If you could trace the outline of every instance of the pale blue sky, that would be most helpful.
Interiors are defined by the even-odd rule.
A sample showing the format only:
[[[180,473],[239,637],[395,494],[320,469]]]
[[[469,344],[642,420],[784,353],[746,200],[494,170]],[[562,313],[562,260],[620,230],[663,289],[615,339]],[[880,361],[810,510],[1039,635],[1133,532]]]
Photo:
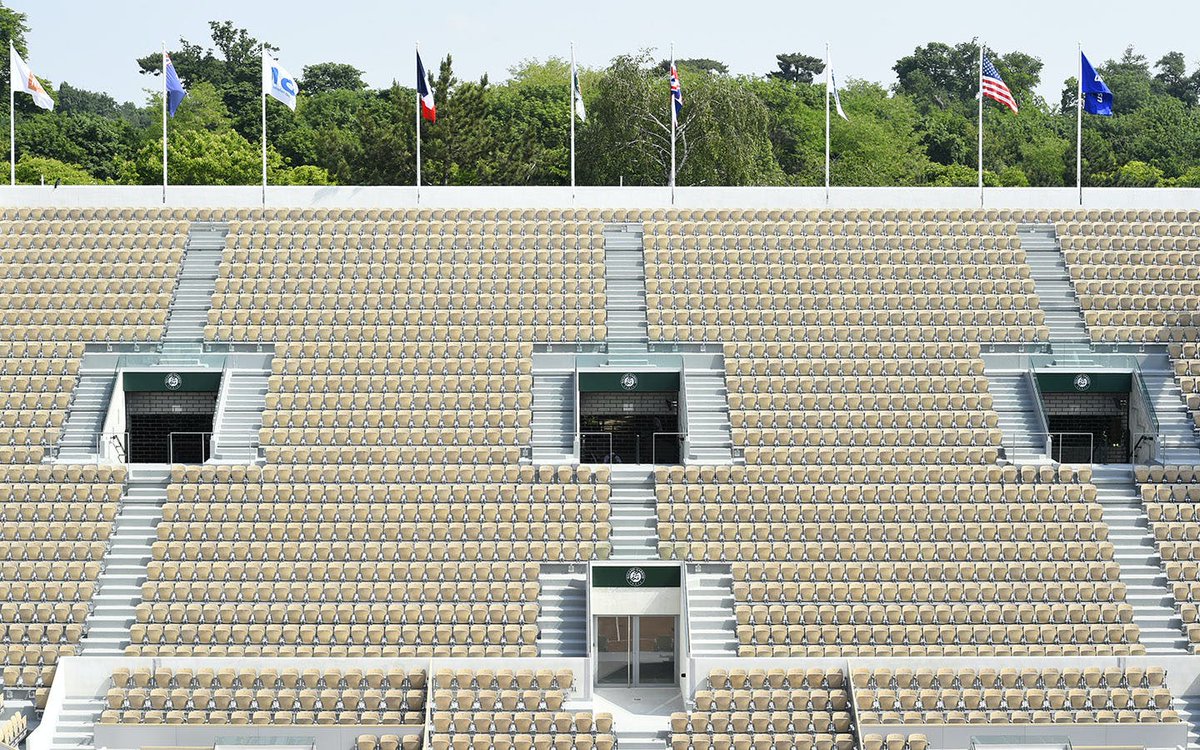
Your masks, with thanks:
[[[475,78],[485,72],[500,81],[520,59],[568,55],[568,42],[574,39],[580,65],[602,67],[615,55],[654,46],[663,58],[674,40],[678,57],[709,57],[725,61],[734,73],[761,74],[774,68],[775,53],[801,51],[819,56],[830,41],[840,79],[861,78],[893,83],[893,61],[928,41],[958,42],[982,34],[989,46],[1003,52],[1020,48],[1046,63],[1040,93],[1056,101],[1063,80],[1075,72],[1075,42],[1080,39],[1094,64],[1118,55],[1131,42],[1153,62],[1167,50],[1184,52],[1192,71],[1200,58],[1200,9],[1195,0],[1066,0],[994,0],[985,3],[962,0],[921,0],[806,2],[802,0],[601,0],[590,2],[539,0],[468,0],[425,2],[373,0],[4,0],[5,4],[29,15],[32,69],[44,78],[110,94],[119,100],[144,100],[143,88],[152,84],[137,72],[135,58],[183,38],[208,44],[207,20],[228,19],[280,47],[282,63],[298,76],[303,65],[332,60],[356,65],[373,87],[412,78],[412,45],[419,39],[427,64],[451,52],[460,78]]]

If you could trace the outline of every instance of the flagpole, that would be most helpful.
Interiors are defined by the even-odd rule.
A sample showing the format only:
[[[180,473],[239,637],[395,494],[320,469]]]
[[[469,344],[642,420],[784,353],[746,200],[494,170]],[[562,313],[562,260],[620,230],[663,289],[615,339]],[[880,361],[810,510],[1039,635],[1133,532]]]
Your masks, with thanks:
[[[262,154],[262,204],[265,209],[266,202],[267,174],[267,135],[266,102],[267,95],[265,87],[261,93]],[[266,62],[265,41],[262,46],[262,70],[265,74],[266,66]]]
[[[1081,42],[1077,42],[1077,64],[1078,68],[1077,85],[1077,151],[1076,156],[1077,186],[1079,205],[1083,206],[1082,179],[1082,83],[1082,57]]]
[[[825,112],[825,201],[828,207],[830,200],[830,95],[831,75],[830,46],[828,42],[826,44],[826,63]]]
[[[12,81],[10,81],[10,153],[10,184],[15,187],[15,95]],[[15,53],[15,49],[10,39],[10,78],[13,66],[12,63],[12,58]]]
[[[168,143],[167,122],[168,106],[167,101],[168,97],[167,84],[167,61],[165,45],[165,40],[162,44],[162,77],[163,83],[162,98],[162,134],[163,144],[162,177],[163,186],[162,193],[162,202],[166,204],[166,198],[168,179]]]
[[[977,154],[978,168],[978,182],[980,202],[980,207],[984,207],[983,172],[983,72],[984,48],[982,39],[979,41],[979,73],[978,120],[978,150]]]
[[[569,94],[571,103],[570,108],[570,180],[572,204],[575,200],[576,177],[575,132],[576,104],[575,99],[576,74],[574,46],[573,40],[570,44],[571,56]]]
[[[669,104],[671,120],[671,142],[669,186],[670,190],[670,202],[673,206],[675,202],[676,158],[676,143],[677,117],[674,95],[673,90],[669,90]],[[672,41],[670,48],[671,69],[675,69],[674,49],[674,45]]]
[[[416,95],[415,125],[416,129],[416,175],[415,179],[416,195],[416,204],[420,205],[421,169],[421,98],[420,87],[418,84]],[[415,42],[414,46],[419,60],[419,42]]]

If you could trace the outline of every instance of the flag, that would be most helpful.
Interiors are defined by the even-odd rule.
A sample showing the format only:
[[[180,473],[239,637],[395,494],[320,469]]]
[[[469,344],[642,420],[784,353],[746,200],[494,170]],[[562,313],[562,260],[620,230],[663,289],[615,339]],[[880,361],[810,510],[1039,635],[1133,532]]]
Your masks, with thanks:
[[[996,101],[1008,107],[1014,113],[1018,112],[1017,104],[1010,90],[989,58],[985,55],[983,59],[981,84],[983,95]]]
[[[1090,114],[1104,116],[1113,116],[1112,107],[1113,95],[1101,77],[1094,69],[1084,54],[1081,51],[1081,87],[1083,95],[1083,109]]]
[[[263,93],[277,99],[294,111],[297,103],[298,86],[295,80],[287,70],[281,66],[277,60],[264,54],[263,77]]]
[[[573,71],[573,84],[572,82],[574,104],[576,116],[582,121],[586,121],[586,112],[582,95],[577,71]]]
[[[681,112],[683,104],[683,100],[680,80],[677,71],[674,60],[672,60],[670,66],[670,89],[676,117],[678,117]]]
[[[436,107],[434,97],[431,89],[426,71],[421,60],[419,52],[417,52],[417,91],[420,98],[421,114],[425,119],[431,122],[436,122]]]
[[[35,104],[42,109],[53,110],[54,102],[40,82],[16,51],[10,47],[10,85],[13,92],[30,94]]]
[[[839,91],[833,69],[831,64],[829,74],[829,83],[833,100],[837,114],[845,120],[849,120],[843,109],[841,104]]]
[[[170,117],[174,116],[179,105],[186,96],[187,92],[183,87],[170,58],[168,54],[164,56],[165,60],[166,89],[167,99],[167,106]]]

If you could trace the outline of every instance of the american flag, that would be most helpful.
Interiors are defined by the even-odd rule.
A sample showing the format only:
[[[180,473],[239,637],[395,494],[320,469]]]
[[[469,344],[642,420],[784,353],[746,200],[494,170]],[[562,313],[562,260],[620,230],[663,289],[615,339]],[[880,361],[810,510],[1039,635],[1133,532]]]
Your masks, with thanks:
[[[1018,108],[1012,93],[989,58],[985,55],[983,59],[981,85],[983,95],[996,101],[1008,107],[1014,113],[1018,113]]]
[[[670,67],[670,89],[676,117],[681,113],[683,102],[681,87],[676,67],[673,60]]]

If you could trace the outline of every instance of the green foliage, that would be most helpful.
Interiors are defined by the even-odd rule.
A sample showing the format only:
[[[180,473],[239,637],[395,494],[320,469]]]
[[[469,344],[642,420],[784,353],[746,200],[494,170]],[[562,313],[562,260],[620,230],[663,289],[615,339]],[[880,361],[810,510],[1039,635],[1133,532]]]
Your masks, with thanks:
[[[299,84],[301,89],[306,95],[312,96],[336,90],[361,91],[365,89],[366,85],[362,78],[363,72],[348,64],[328,62],[305,66]]]
[[[812,83],[816,75],[824,72],[825,62],[820,58],[801,53],[776,54],[778,70],[767,73],[769,77],[791,82],[806,83]]]
[[[825,114],[824,59],[797,51],[776,54],[776,69],[757,76],[730,76],[724,62],[708,58],[677,59],[685,95],[685,105],[675,133],[678,185],[823,185],[825,177]],[[890,90],[869,81],[842,81],[842,101],[851,121],[830,118],[831,184],[874,186],[975,186],[977,178],[979,45],[973,41],[921,45],[895,62],[896,83]],[[570,180],[570,63],[566,59],[524,60],[509,70],[507,81],[459,80],[447,56],[431,81],[438,104],[437,123],[421,122],[422,181],[430,185],[567,185]],[[412,185],[416,177],[416,92],[404,86],[370,89],[357,67],[329,60],[303,67],[297,112],[268,101],[268,179],[276,185]],[[1152,65],[1131,47],[1097,67],[1114,93],[1114,118],[1085,116],[1082,130],[1083,183],[1096,186],[1200,186],[1200,74],[1180,52],[1167,52]],[[260,70],[263,43],[229,21],[212,21],[206,42],[179,41],[171,56],[189,94],[168,126],[172,184],[256,184],[261,178]],[[59,106],[43,113],[27,97],[17,96],[16,143],[28,180],[48,173],[65,182],[157,183],[162,179],[161,51],[155,50],[136,61],[147,78],[148,99],[141,103],[119,103],[106,94],[46,82]],[[588,118],[575,124],[577,181],[580,185],[667,185],[670,170],[671,132],[666,60],[645,51],[617,57],[603,68],[578,70]],[[1069,186],[1075,182],[1075,78],[1068,79],[1053,104],[1037,96],[1043,62],[1021,50],[988,51],[1021,106],[1018,115],[989,100],[983,103],[985,183],[993,186]],[[0,56],[7,56],[7,40],[26,53],[27,17],[0,4]]]
[[[66,163],[57,159],[23,154],[16,163],[16,177],[18,184],[75,185],[89,185],[102,184],[102,180],[97,180],[85,170],[73,164]]]

